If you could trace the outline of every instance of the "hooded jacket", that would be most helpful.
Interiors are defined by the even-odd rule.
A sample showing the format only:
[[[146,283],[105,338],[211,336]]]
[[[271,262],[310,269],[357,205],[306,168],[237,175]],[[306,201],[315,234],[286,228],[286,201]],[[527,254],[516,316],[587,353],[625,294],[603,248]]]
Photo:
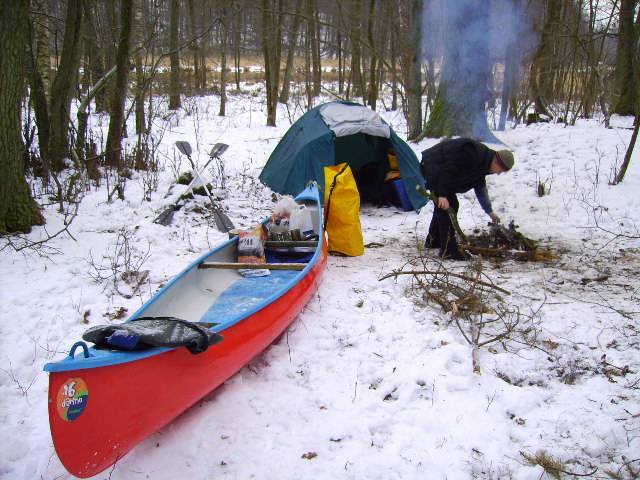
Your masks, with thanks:
[[[466,192],[473,188],[485,212],[490,213],[492,209],[487,193],[485,176],[490,174],[490,164],[495,155],[494,151],[477,141],[466,138],[461,138],[450,140],[446,140],[422,152],[421,170],[429,188],[439,197],[449,197],[454,194]]]

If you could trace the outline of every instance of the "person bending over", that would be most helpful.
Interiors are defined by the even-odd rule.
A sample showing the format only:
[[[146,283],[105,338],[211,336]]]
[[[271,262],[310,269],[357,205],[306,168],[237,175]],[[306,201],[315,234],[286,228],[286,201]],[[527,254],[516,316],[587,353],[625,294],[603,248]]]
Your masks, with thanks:
[[[447,210],[451,207],[457,215],[459,204],[456,194],[466,192],[473,188],[483,210],[487,213],[493,222],[500,223],[500,218],[493,210],[487,191],[486,176],[492,174],[500,174],[511,170],[514,164],[514,155],[508,150],[493,150],[479,142],[467,137],[444,141],[422,152],[421,170],[426,182],[426,188],[434,193],[437,199],[425,244],[425,248],[439,248],[439,254],[442,258],[465,259],[465,255],[459,250],[450,217]]]

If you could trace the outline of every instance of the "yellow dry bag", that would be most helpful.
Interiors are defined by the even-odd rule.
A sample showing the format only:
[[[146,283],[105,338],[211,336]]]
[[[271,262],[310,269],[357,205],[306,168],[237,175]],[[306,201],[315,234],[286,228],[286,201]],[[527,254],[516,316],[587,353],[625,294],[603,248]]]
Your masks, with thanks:
[[[345,162],[337,165],[324,167],[325,189],[324,201],[325,215],[325,227],[329,238],[328,250],[350,256],[358,256],[364,254],[364,246],[359,214],[360,198],[354,176],[349,166]]]

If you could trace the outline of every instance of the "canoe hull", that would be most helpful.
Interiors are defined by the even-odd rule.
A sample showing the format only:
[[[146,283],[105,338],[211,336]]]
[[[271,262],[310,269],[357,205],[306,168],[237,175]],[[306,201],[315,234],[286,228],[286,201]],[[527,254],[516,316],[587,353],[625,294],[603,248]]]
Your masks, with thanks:
[[[282,334],[302,310],[318,287],[326,265],[326,242],[323,242],[323,249],[315,264],[297,284],[269,305],[221,332],[225,340],[198,355],[192,355],[183,347],[133,362],[103,367],[50,373],[49,388],[49,422],[56,452],[66,469],[77,477],[86,478],[97,474],[115,463],[140,442],[165,425],[232,376]],[[83,388],[87,395],[82,398],[77,395],[70,402],[63,403],[71,388]]]

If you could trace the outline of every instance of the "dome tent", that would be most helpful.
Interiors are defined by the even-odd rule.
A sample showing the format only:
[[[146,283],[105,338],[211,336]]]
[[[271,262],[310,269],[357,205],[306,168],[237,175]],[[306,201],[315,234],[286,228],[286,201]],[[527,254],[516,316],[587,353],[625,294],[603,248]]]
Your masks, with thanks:
[[[291,126],[271,154],[259,178],[266,185],[278,193],[295,195],[302,191],[310,180],[316,180],[320,188],[324,192],[324,167],[348,162],[355,175],[363,202],[372,199],[381,194],[385,175],[389,168],[387,150],[393,148],[397,158],[402,180],[413,209],[418,210],[427,202],[415,189],[416,185],[424,183],[417,157],[413,151],[381,118],[377,113],[359,104],[347,102],[329,102],[314,108],[306,113]]]

